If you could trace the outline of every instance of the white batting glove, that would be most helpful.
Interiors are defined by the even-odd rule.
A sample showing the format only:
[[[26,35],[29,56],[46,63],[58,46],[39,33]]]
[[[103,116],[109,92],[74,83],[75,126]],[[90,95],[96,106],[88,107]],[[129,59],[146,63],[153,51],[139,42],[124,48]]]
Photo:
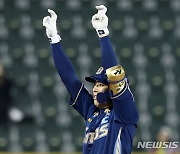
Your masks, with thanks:
[[[106,16],[107,8],[103,5],[99,5],[101,6],[96,6],[96,8],[98,11],[98,13],[93,16],[91,22],[93,26],[96,30],[99,37],[101,38],[106,36],[109,35],[109,31],[107,27],[108,27],[108,17]]]
[[[62,38],[58,35],[57,30],[56,22],[57,20],[57,15],[53,10],[49,9],[48,8],[48,12],[52,15],[51,16],[47,16],[43,18],[43,26],[46,27],[46,32],[47,36],[49,39],[50,43],[53,43],[51,44],[59,42],[61,39]]]

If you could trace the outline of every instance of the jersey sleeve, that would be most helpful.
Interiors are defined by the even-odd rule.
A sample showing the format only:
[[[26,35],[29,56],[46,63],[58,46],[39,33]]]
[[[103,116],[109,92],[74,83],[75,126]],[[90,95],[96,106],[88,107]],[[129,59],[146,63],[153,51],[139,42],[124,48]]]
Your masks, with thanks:
[[[111,94],[111,91],[110,93],[110,97],[112,101],[115,115],[115,120],[116,120],[124,124],[136,124],[138,119],[138,115],[135,104],[134,99],[129,87],[127,78],[123,81],[116,85],[115,89],[118,91],[117,95]],[[100,39],[101,55],[102,61],[102,65],[104,68],[106,70],[113,67],[117,66],[118,64],[115,52],[112,46],[109,36],[107,36]],[[123,87],[123,82],[125,82],[125,87],[124,85]],[[118,87],[120,83],[122,86],[120,87]],[[112,84],[108,85],[111,86],[111,85]],[[120,88],[122,87],[122,89]]]
[[[78,112],[83,116],[85,120],[89,114],[95,107],[93,103],[93,99],[91,93],[90,95],[84,86],[79,80],[75,72],[72,64],[68,58],[65,54],[62,47],[60,43],[54,43],[56,44],[51,44],[51,47],[53,59],[57,70],[62,80],[68,91],[71,96],[70,102],[69,104]]]
[[[75,98],[73,100],[72,96],[69,103],[77,112],[79,112],[84,119],[87,120],[87,119],[89,116],[89,115],[93,113],[96,107],[95,106],[93,102],[93,98],[91,94],[89,94],[89,93],[86,88],[85,88],[83,84],[82,84]]]
[[[112,44],[110,40],[109,36],[107,36],[100,39],[101,57],[102,65],[103,66],[105,70],[111,67],[118,65],[118,64],[115,52],[112,46]]]
[[[59,42],[60,43],[51,44],[52,58],[53,56],[54,63],[58,72],[58,73],[62,80],[65,86],[72,98],[75,98],[82,84],[79,80],[76,74],[73,66],[71,62],[67,56],[66,56],[64,51],[63,50],[61,43]]]
[[[129,87],[128,82],[126,77],[126,82],[124,87],[121,91],[121,92],[114,96],[115,95],[111,95],[111,98],[113,105],[114,112],[115,116],[114,120],[115,120],[122,123],[126,125],[130,125],[135,124],[137,125],[137,123],[139,116],[136,107],[133,95]]]

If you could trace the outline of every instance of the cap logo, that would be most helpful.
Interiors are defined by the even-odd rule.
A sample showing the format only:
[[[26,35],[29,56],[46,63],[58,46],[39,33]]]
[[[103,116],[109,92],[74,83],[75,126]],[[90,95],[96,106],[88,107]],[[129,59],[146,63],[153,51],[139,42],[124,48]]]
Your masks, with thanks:
[[[101,74],[104,69],[105,68],[101,67],[97,70],[96,74]]]

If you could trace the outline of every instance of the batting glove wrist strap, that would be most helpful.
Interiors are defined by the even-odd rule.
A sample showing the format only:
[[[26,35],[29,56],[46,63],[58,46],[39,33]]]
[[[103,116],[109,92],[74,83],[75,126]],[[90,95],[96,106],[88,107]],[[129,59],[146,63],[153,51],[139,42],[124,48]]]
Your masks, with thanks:
[[[108,27],[108,17],[106,16],[107,8],[103,5],[99,5],[101,6],[96,6],[96,8],[98,11],[98,13],[94,15],[93,16],[91,21],[92,25],[96,30],[99,37],[102,38],[100,37],[104,37],[108,35],[109,35],[109,31],[107,27]]]
[[[108,28],[104,28],[106,29],[96,29],[98,36],[101,38],[109,35],[109,31]]]
[[[60,42],[61,38],[59,35],[55,35],[55,36],[49,38],[49,42],[52,44],[54,44]]]

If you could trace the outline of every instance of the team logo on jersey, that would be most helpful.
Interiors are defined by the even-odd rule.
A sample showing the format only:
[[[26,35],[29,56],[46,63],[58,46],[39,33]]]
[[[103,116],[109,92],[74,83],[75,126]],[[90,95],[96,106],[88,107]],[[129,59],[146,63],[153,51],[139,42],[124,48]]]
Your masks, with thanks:
[[[111,110],[107,108],[107,110],[106,108],[104,112],[107,114],[110,114]]]
[[[107,114],[102,120],[99,127],[97,128],[96,128],[95,132],[89,132],[85,135],[84,142],[85,144],[89,143],[87,144],[93,144],[94,141],[104,137],[107,136],[108,132],[108,130],[109,122],[108,124],[109,114]],[[88,130],[88,128],[85,129]]]

